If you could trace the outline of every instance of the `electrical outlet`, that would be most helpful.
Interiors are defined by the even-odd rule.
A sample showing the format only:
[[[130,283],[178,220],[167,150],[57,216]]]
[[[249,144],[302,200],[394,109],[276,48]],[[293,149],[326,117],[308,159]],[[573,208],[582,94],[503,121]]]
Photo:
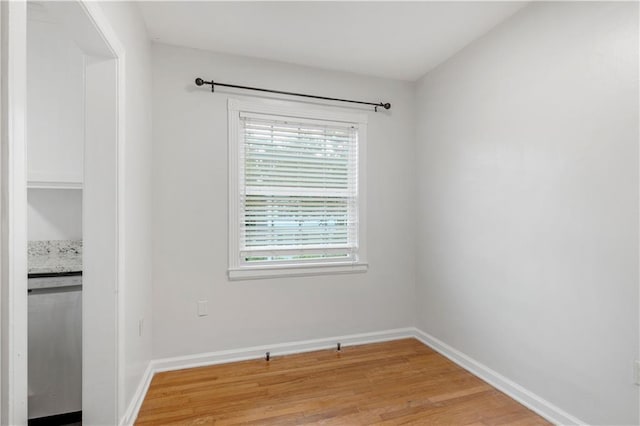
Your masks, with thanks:
[[[197,302],[197,308],[198,316],[202,317],[203,316],[207,316],[208,314],[208,301],[206,300],[201,300]]]
[[[635,384],[640,386],[640,360],[635,360],[634,363],[634,380]]]
[[[138,326],[139,330],[139,336],[141,337],[143,335],[144,319],[145,318],[141,318],[140,317]]]

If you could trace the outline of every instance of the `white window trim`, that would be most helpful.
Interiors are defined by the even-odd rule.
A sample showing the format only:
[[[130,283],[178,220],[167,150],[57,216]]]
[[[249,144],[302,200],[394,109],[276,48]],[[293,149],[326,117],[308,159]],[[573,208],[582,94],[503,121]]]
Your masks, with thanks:
[[[350,113],[328,109],[321,109],[302,103],[287,101],[246,100],[228,99],[229,191],[228,195],[229,211],[228,241],[229,245],[228,258],[228,275],[230,280],[236,280],[298,276],[367,272],[368,267],[367,261],[366,186],[366,166],[367,114]],[[244,265],[240,263],[239,249],[240,209],[239,184],[240,112],[276,115],[306,119],[318,119],[358,124],[358,225],[358,262],[324,262],[297,264],[259,265]]]

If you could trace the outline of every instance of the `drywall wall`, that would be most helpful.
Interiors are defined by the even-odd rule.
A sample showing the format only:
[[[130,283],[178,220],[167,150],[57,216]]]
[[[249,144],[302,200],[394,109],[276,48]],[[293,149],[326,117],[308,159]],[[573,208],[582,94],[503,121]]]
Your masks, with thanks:
[[[120,276],[124,293],[121,297],[124,315],[118,320],[124,324],[120,329],[123,334],[119,336],[121,346],[119,362],[124,364],[124,391],[120,389],[118,405],[118,417],[122,416],[130,403],[151,357],[151,297],[152,292],[151,273],[151,70],[150,45],[143,22],[136,4],[131,2],[100,2],[99,5],[125,50],[125,135],[124,152],[119,153],[123,169],[123,195],[121,235],[125,261]],[[139,335],[139,320],[143,320],[142,335]]]
[[[117,315],[118,271],[118,212],[117,162],[118,156],[117,133],[118,112],[117,107],[117,65],[114,58],[87,58],[85,91],[86,119],[86,143],[84,152],[83,219],[83,263],[82,318],[83,337],[82,346],[83,354],[82,397],[83,421],[87,424],[117,424],[117,408],[119,391],[119,367],[127,360],[119,361],[117,350],[122,349],[118,332],[119,319]]]
[[[590,424],[638,424],[638,387],[634,386],[633,361],[639,356],[638,255],[638,4],[609,2],[535,2],[425,76],[418,84],[418,140],[419,236],[417,298],[418,327]]]
[[[82,191],[77,189],[28,189],[27,199],[28,203],[27,217],[28,229],[28,240],[82,240]]]
[[[415,273],[414,252],[414,175],[413,86],[408,83],[360,76],[197,50],[153,44],[153,175],[154,291],[153,356],[158,358],[388,329],[413,325]],[[339,97],[391,102],[392,110],[375,113],[369,109],[351,109],[342,104],[338,108],[350,111],[368,111],[369,117],[366,166],[368,170],[368,272],[356,274],[235,281],[227,280],[227,187],[227,100],[255,94],[218,88],[213,95],[208,87],[196,87],[193,82],[196,76],[224,82]],[[208,300],[209,316],[197,317],[198,300]]]

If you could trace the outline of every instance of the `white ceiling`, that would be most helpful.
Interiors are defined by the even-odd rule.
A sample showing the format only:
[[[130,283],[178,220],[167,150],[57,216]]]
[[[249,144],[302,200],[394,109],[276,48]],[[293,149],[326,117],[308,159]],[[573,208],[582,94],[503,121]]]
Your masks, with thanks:
[[[246,2],[177,1],[173,2],[141,2],[140,6],[151,38],[159,42],[328,69],[412,81],[417,79],[524,6],[525,1],[488,2],[480,1],[458,2]]]

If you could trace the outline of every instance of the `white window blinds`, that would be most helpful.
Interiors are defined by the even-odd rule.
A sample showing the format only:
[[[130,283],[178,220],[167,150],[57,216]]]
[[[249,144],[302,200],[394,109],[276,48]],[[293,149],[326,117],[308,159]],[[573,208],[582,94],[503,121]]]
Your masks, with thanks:
[[[358,136],[356,124],[247,113],[240,113],[240,133],[241,145],[239,155],[240,225],[239,252],[241,264],[265,264],[349,261],[356,262],[358,243]]]

